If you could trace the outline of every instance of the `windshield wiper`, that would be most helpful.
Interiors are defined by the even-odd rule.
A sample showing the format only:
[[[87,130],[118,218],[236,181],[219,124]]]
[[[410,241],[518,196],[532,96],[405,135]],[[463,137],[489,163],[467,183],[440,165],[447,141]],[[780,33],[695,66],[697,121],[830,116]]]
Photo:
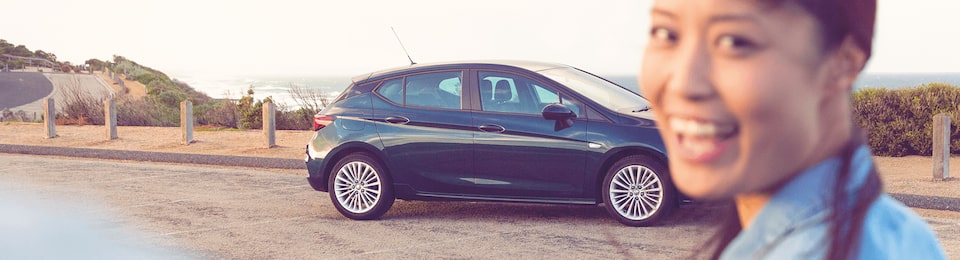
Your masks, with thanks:
[[[645,107],[635,110],[630,111],[633,112],[643,112],[648,111],[652,108],[648,106],[645,106]]]

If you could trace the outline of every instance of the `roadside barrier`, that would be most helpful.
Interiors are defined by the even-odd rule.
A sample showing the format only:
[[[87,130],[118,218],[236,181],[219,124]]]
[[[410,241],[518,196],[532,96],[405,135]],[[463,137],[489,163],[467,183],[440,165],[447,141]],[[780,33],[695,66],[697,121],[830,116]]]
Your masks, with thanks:
[[[191,101],[181,101],[181,112],[180,119],[181,137],[182,135],[181,144],[188,145],[194,142],[193,135],[193,106]]]
[[[115,101],[112,97],[104,101],[104,119],[106,131],[106,136],[107,140],[111,140],[118,139],[117,128],[117,106]]]
[[[933,119],[933,149],[932,153],[933,165],[933,179],[936,181],[941,181],[950,179],[949,172],[950,146],[951,124],[950,119],[950,115],[946,113],[942,113],[934,116]]]
[[[57,137],[55,126],[55,103],[53,98],[46,98],[44,102],[43,110],[45,130],[45,138],[53,138]]]
[[[276,109],[275,105],[272,101],[263,103],[262,114],[263,117],[262,122],[263,123],[262,130],[264,134],[266,148],[271,148],[276,146],[275,138],[276,124]]]

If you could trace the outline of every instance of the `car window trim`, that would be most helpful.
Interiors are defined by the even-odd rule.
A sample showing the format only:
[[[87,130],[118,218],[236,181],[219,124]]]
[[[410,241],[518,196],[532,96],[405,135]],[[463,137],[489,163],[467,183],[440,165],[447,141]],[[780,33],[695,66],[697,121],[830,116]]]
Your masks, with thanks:
[[[457,68],[444,68],[446,69],[421,71],[408,74],[397,75],[390,77],[376,80],[379,81],[371,92],[382,100],[394,105],[407,108],[426,109],[448,111],[461,111],[466,110],[464,104],[464,96],[466,96],[464,89],[466,87],[463,81],[467,78],[466,71],[468,70]],[[445,72],[460,72],[461,84],[460,108],[456,109],[437,107],[420,106],[407,104],[406,96],[407,88],[407,77],[434,73],[442,73]],[[401,79],[401,89],[402,87],[401,95],[403,104],[399,104],[385,97],[378,92],[385,82],[397,79]]]

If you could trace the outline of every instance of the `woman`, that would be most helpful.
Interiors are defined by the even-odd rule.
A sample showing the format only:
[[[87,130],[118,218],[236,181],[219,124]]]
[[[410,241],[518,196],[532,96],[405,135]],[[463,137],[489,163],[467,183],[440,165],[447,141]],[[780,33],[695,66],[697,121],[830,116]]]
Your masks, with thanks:
[[[712,240],[714,258],[739,259],[771,258],[776,259],[812,258],[847,259],[854,258],[931,259],[944,258],[943,252],[927,224],[914,213],[884,193],[861,132],[853,122],[851,106],[851,87],[870,56],[876,0],[656,0],[652,12],[652,25],[639,80],[642,92],[650,99],[668,152],[673,181],[683,193],[700,200],[733,200],[736,213]]]

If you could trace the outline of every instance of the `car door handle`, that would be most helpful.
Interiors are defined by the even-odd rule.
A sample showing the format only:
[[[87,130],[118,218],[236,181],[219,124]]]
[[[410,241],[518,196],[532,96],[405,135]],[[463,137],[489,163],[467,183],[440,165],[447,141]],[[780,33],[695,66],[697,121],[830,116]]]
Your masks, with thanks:
[[[389,117],[385,118],[385,121],[392,124],[405,124],[409,122],[410,121],[408,118],[400,116],[396,117]]]
[[[491,124],[484,124],[486,125],[481,125],[478,127],[481,131],[488,132],[496,132],[501,133],[505,131],[505,128],[502,126]]]

